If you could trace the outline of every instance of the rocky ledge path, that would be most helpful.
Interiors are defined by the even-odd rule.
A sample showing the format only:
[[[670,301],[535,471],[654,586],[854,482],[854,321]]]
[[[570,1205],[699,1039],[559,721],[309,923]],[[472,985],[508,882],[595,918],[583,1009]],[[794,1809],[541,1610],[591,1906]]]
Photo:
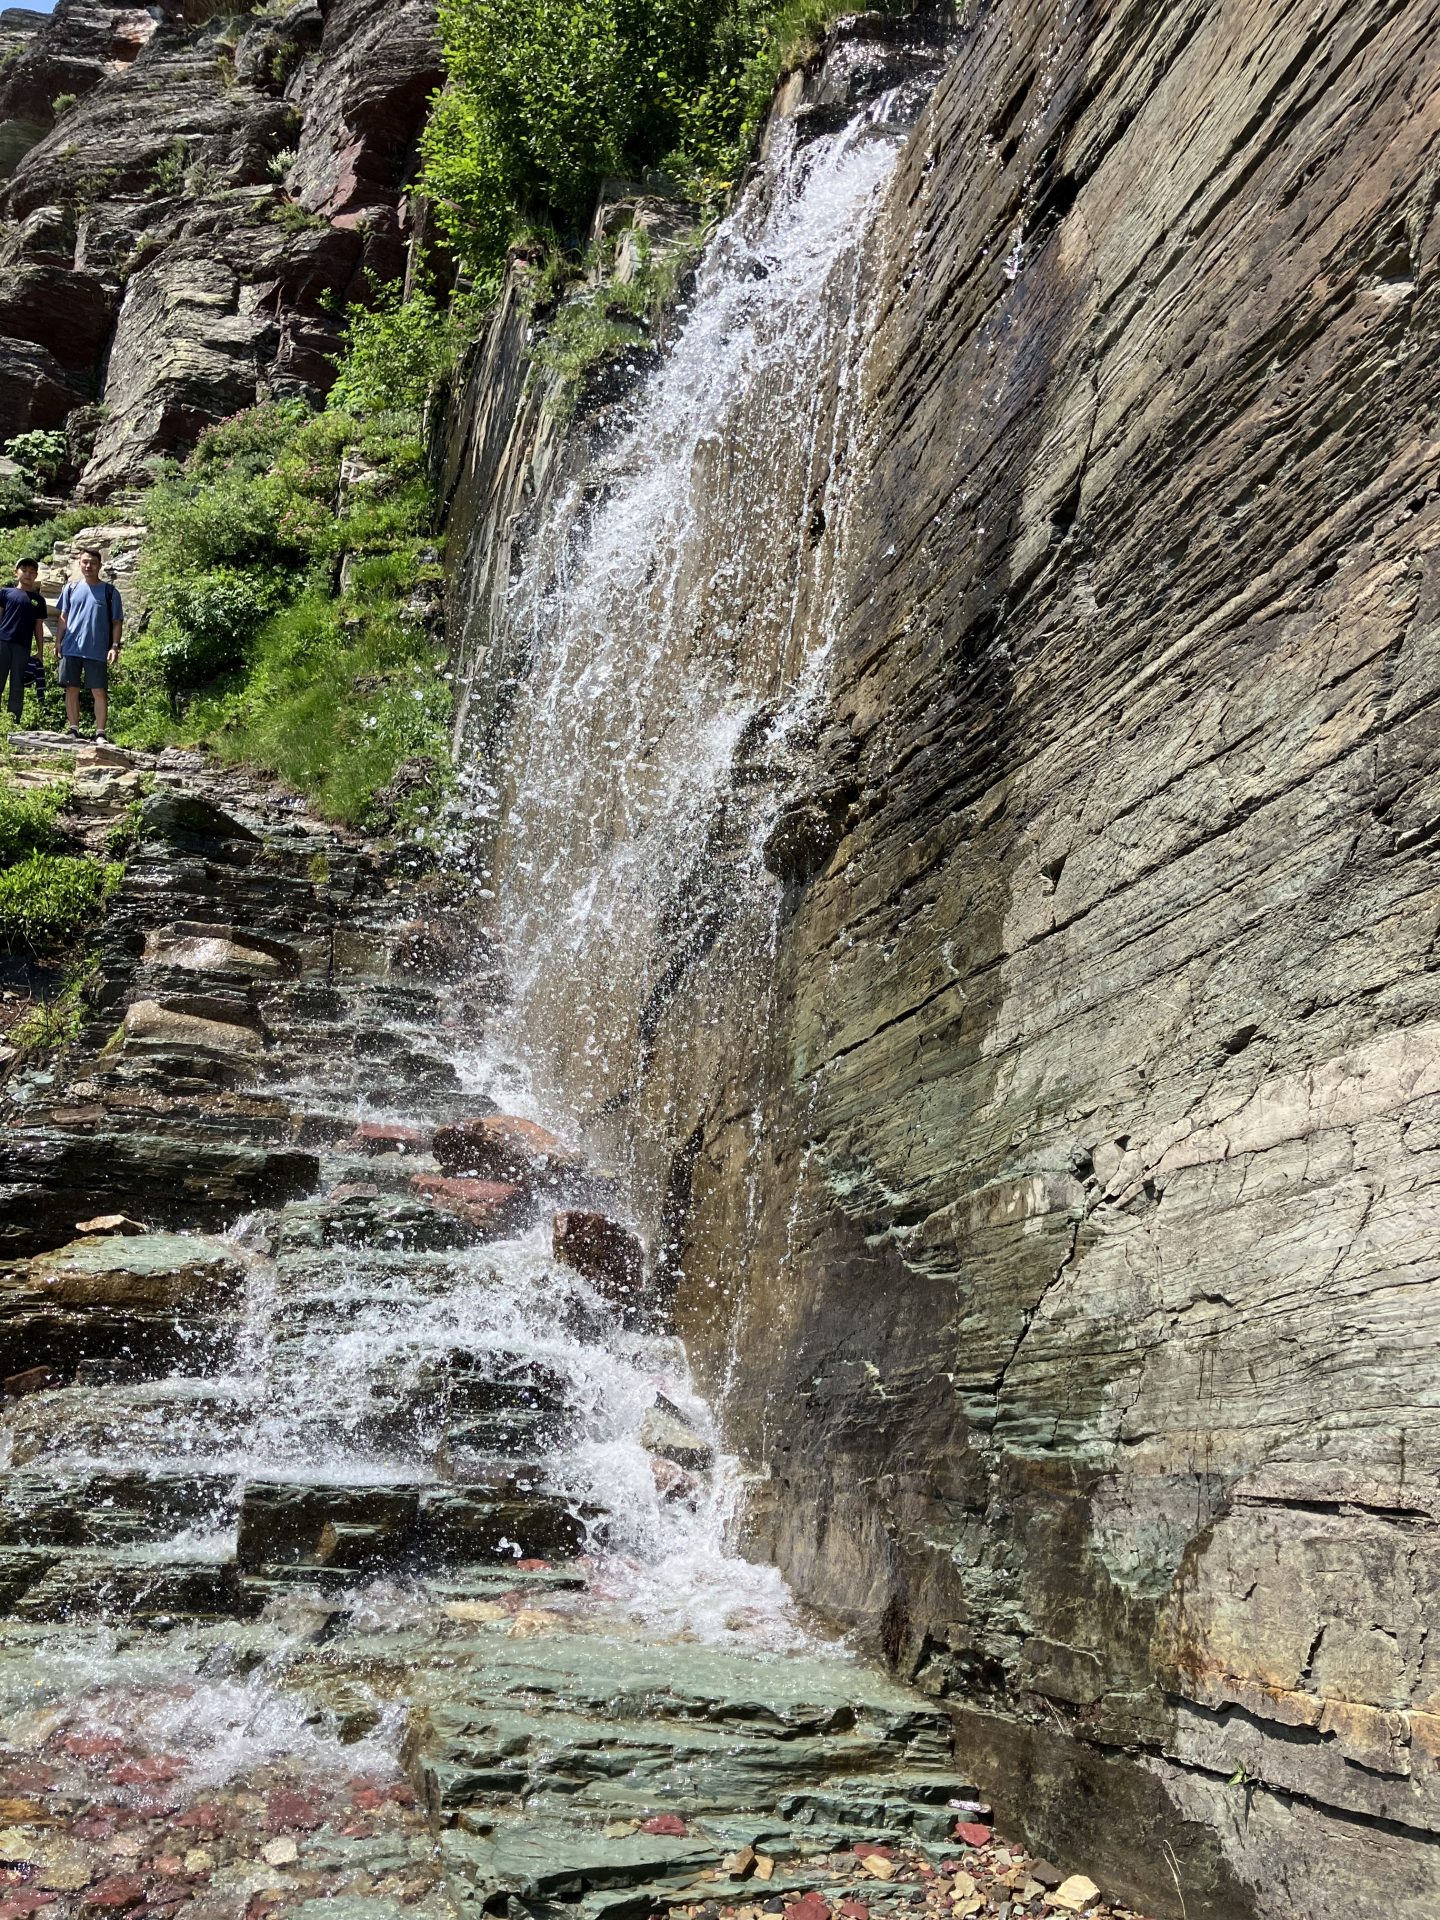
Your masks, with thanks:
[[[716,1498],[714,1441],[645,1283],[642,1249],[608,1210],[609,1182],[532,1119],[501,1113],[466,1064],[499,986],[445,890],[265,788],[176,757],[145,764],[115,752],[74,756],[75,802],[97,827],[138,810],[139,835],[101,932],[89,1025],[61,1064],[20,1064],[5,1087],[0,1174],[0,1920],[185,1911],[194,1920],[368,1920],[461,1913],[855,1920],[899,1906],[956,1914],[1114,1913],[1092,1886],[997,1841],[937,1706],[796,1629],[765,1577],[713,1556],[709,1614],[636,1604],[648,1568],[664,1589],[666,1552],[701,1551]],[[19,742],[19,778],[45,778],[62,749]]]

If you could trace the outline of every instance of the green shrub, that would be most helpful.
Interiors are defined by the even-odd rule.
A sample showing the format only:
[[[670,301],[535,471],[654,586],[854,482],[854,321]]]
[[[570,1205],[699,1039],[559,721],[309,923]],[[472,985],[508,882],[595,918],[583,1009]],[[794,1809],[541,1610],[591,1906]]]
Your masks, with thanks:
[[[26,791],[8,787],[0,790],[0,869],[8,868],[34,852],[48,852],[59,846],[64,839],[56,819],[69,797],[68,785],[57,781],[43,788]]]
[[[33,557],[43,560],[60,542],[67,542],[79,530],[95,520],[94,508],[75,508],[67,510],[54,518],[39,522],[31,520],[0,530],[0,584],[12,584],[15,564],[21,557]]]
[[[24,478],[33,486],[42,486],[54,480],[65,467],[67,456],[66,434],[58,430],[33,429],[5,440],[3,451],[19,467]]]
[[[169,579],[158,585],[152,609],[154,624],[151,648],[165,686],[174,689],[202,684],[219,672],[242,661],[261,625],[290,595],[289,583],[278,569],[267,567],[223,567]]]
[[[437,98],[422,141],[423,181],[446,237],[482,290],[496,287],[508,247],[525,221],[552,220],[573,238],[587,217],[602,179],[613,174],[636,177],[656,167],[685,195],[703,207],[728,188],[751,143],[778,74],[812,48],[830,22],[846,10],[835,0],[551,0],[441,0],[439,15],[448,86]]]
[[[330,408],[353,413],[369,414],[422,407],[433,385],[453,363],[469,313],[463,301],[445,310],[430,292],[417,289],[407,299],[399,282],[384,287],[371,307],[349,306],[345,327],[345,350],[337,361],[337,376],[329,398]]]
[[[408,608],[417,587],[432,589],[440,573],[426,542],[432,502],[415,412],[390,408],[363,417],[288,404],[259,406],[208,432],[183,468],[152,487],[140,513],[152,529],[139,574],[152,614],[149,626],[129,647],[111,693],[111,732],[131,746],[204,745],[219,758],[279,774],[335,818],[384,825],[418,818],[445,782],[451,701],[441,650]],[[350,455],[367,470],[366,479],[340,493],[341,462]],[[383,796],[407,763],[406,796],[394,805]],[[345,588],[337,597],[336,577],[343,560]],[[415,773],[421,761],[433,771],[428,782]]]
[[[0,873],[0,940],[11,948],[24,947],[36,952],[66,946],[75,940],[97,915],[123,870],[84,858],[37,852]]]

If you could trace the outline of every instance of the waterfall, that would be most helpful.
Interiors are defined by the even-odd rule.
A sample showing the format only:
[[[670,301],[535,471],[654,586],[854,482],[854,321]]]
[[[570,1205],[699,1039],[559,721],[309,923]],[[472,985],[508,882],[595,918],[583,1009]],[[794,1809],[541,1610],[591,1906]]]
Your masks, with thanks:
[[[775,782],[735,800],[738,761],[775,760],[820,704],[853,496],[866,456],[856,403],[869,335],[871,228],[921,87],[885,93],[839,131],[807,139],[793,117],[774,126],[765,162],[707,248],[672,347],[632,399],[623,423],[555,500],[530,541],[489,656],[523,663],[498,771],[487,768],[479,816],[496,815],[492,881],[513,999],[491,1043],[518,1064],[537,1109],[582,1125],[625,1096],[643,1062],[646,1013],[690,946],[723,940],[731,969],[762,970],[778,885],[760,858]]]

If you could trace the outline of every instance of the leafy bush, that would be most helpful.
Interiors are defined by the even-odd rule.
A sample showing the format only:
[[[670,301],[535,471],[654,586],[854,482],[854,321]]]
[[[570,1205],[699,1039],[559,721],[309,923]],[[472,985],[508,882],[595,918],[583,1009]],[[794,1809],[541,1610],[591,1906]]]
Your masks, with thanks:
[[[65,467],[67,455],[66,435],[58,430],[33,429],[5,440],[3,451],[19,467],[24,478],[33,486],[44,485],[55,479]]]
[[[372,307],[352,306],[347,311],[344,352],[337,362],[338,373],[329,398],[330,408],[362,414],[421,408],[434,382],[447,371],[453,361],[470,314],[463,299],[445,310],[430,291],[416,290],[407,299],[399,282],[383,287]]]
[[[425,539],[432,511],[425,459],[414,412],[387,410],[363,419],[333,408],[319,414],[291,402],[257,407],[207,432],[185,466],[153,486],[140,512],[152,529],[139,572],[153,618],[129,648],[111,694],[111,732],[131,746],[204,745],[222,759],[279,773],[335,818],[381,824],[419,815],[436,792],[415,791],[398,810],[384,796],[402,763],[425,759],[433,769],[432,790],[444,783],[451,701],[440,650],[410,602],[432,593],[440,572]],[[352,484],[340,490],[341,463],[353,460]]]
[[[37,852],[0,873],[0,940],[11,948],[24,947],[36,952],[69,944],[89,925],[118,881],[121,869],[83,858]]]
[[[0,869],[7,868],[34,852],[48,852],[59,846],[63,837],[56,819],[69,797],[69,788],[62,782],[55,782],[43,788],[26,791],[10,787],[0,789]]]
[[[166,687],[179,688],[201,684],[223,669],[243,661],[259,628],[289,597],[288,583],[278,569],[222,567],[169,579],[158,585],[152,612],[154,623],[153,653]]]
[[[747,151],[778,73],[813,46],[828,23],[844,10],[837,0],[553,0],[440,0],[440,29],[449,84],[436,101],[422,141],[423,181],[447,239],[482,289],[494,289],[519,223],[550,218],[573,235],[584,221],[606,174],[638,175],[657,167],[686,195],[701,205],[726,188]]]

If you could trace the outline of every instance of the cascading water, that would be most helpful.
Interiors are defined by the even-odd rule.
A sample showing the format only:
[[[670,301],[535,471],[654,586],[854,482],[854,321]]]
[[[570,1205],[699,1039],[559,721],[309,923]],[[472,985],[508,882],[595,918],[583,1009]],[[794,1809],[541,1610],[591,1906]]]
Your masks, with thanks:
[[[625,422],[542,518],[514,588],[501,657],[523,661],[498,767],[472,768],[477,823],[488,832],[509,998],[483,1037],[390,1020],[395,1044],[461,1062],[459,1106],[487,1091],[593,1145],[597,1110],[629,1085],[643,1051],[655,951],[691,940],[706,916],[677,907],[725,840],[727,965],[760,971],[779,890],[761,856],[778,786],[724,816],[746,755],[780,763],[819,707],[850,493],[865,458],[853,402],[868,337],[867,233],[923,82],[908,97],[889,93],[837,132],[803,140],[793,119],[773,129],[766,161],[708,248],[672,348],[629,402]],[[658,1392],[703,1440],[715,1440],[677,1339],[625,1324],[591,1283],[551,1260],[543,1227],[483,1246],[424,1252],[382,1232],[359,1244],[301,1205],[251,1274],[233,1356],[222,1372],[24,1402],[8,1421],[11,1464],[40,1474],[188,1476],[205,1499],[156,1549],[168,1566],[232,1563],[242,1489],[270,1480],[377,1490],[443,1482],[460,1441],[440,1410],[460,1374],[530,1382],[555,1419],[539,1426],[522,1497],[539,1490],[588,1526],[588,1588],[552,1601],[581,1630],[794,1652],[807,1646],[777,1573],[737,1558],[730,1536],[739,1482],[722,1454],[708,1480],[666,1485],[640,1435]],[[169,1646],[102,1626],[44,1684],[87,1738],[122,1725],[187,1756],[200,1783],[277,1758],[383,1770],[400,1734],[393,1710],[377,1695],[338,1747],[343,1721],[301,1710],[280,1684],[294,1655],[283,1593],[264,1615],[280,1638],[261,1661],[180,1632]],[[349,1119],[415,1119],[417,1107],[366,1084],[341,1095],[332,1064],[280,1091],[297,1113],[338,1103]],[[346,1619],[384,1632],[426,1614],[403,1581],[357,1576],[342,1590]],[[243,1221],[230,1234],[238,1250],[255,1236]]]
[[[723,919],[727,966],[763,987],[765,939],[779,888],[760,859],[767,817],[763,803],[738,820],[739,845],[725,864],[723,907],[713,912],[717,833],[741,757],[760,740],[773,760],[820,703],[833,611],[831,599],[850,535],[848,506],[865,458],[854,401],[869,334],[867,231],[924,84],[886,93],[837,134],[804,140],[793,118],[774,127],[767,162],[708,247],[675,344],[632,402],[625,425],[572,482],[539,527],[511,592],[503,636],[490,636],[488,655],[524,663],[504,744],[495,811],[493,882],[513,997],[491,1045],[510,1048],[541,1107],[583,1125],[630,1088],[644,1049],[646,1009],[664,989],[663,968]],[[476,775],[494,793],[491,768]]]

